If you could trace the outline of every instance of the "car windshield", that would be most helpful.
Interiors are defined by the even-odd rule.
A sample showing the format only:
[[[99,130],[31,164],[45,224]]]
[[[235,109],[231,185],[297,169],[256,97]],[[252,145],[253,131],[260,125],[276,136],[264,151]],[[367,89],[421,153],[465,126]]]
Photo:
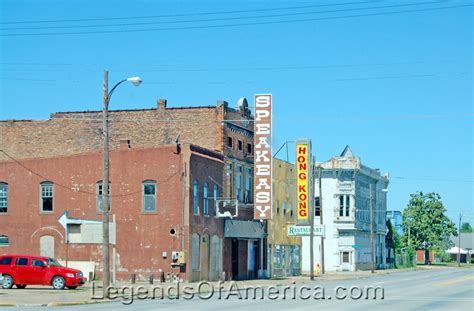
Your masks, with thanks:
[[[61,267],[61,266],[55,259],[49,258],[46,260],[48,265],[56,267]]]

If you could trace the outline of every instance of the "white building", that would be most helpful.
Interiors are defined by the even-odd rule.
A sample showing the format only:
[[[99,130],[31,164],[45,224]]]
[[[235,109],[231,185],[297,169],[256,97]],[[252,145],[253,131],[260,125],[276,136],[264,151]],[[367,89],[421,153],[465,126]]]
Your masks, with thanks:
[[[379,170],[362,165],[359,157],[354,156],[350,147],[346,146],[341,155],[319,164],[322,168],[322,192],[323,222],[325,227],[324,254],[325,272],[338,271],[348,271],[367,270],[371,269],[370,224],[370,195],[369,188],[372,188],[372,196],[374,228],[374,237],[376,270],[387,268],[386,259],[385,237],[387,232],[386,222],[388,174],[381,176]],[[310,237],[303,237],[302,254],[302,267],[303,273],[308,273],[310,269]],[[314,244],[315,272],[318,264],[321,268],[321,237],[314,237]],[[319,205],[319,185],[318,178],[315,179],[315,188],[316,204]],[[316,208],[315,224],[320,224],[321,220],[319,208]]]

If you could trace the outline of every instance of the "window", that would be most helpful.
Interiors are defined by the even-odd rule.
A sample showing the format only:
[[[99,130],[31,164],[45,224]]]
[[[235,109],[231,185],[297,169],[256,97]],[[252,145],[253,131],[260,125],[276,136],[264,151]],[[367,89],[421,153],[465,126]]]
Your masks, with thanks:
[[[293,208],[291,202],[289,205],[290,217],[293,217]]]
[[[38,259],[32,259],[32,263],[31,266],[40,267],[45,266],[45,265],[43,261]]]
[[[54,195],[53,188],[53,183],[49,182],[44,182],[42,183],[41,184],[41,211],[44,212],[52,212],[53,210],[53,199]]]
[[[315,200],[315,216],[321,216],[321,212],[320,197],[316,197]]]
[[[349,217],[350,205],[350,195],[339,195],[339,216],[342,217]]]
[[[229,182],[228,187],[229,198],[232,198],[234,193],[234,180],[233,165],[232,163],[228,163],[227,168],[227,173],[229,178]]]
[[[246,168],[245,173],[245,190],[244,203],[252,203],[253,201],[253,197],[252,190],[253,186],[252,183],[253,177],[252,172],[252,168]]]
[[[152,212],[156,211],[156,182],[151,180],[147,181],[142,182],[142,211],[145,212]]]
[[[348,263],[350,262],[349,255],[351,253],[347,252],[343,252],[342,255],[342,262],[344,263]]]
[[[243,143],[240,139],[238,142],[238,150],[242,151],[243,149]]]
[[[12,259],[12,257],[3,257],[0,261],[0,265],[11,265]]]
[[[0,235],[0,246],[8,246],[9,244],[9,237],[5,235]]]
[[[208,183],[206,182],[204,183],[203,194],[203,214],[207,216],[208,214],[209,216],[209,208],[208,191]]]
[[[15,264],[17,266],[27,266],[28,264],[28,258],[20,258],[20,257],[16,259]]]
[[[0,213],[7,213],[8,209],[8,184],[0,182]]]
[[[344,214],[344,197],[345,196],[341,195],[339,197],[339,216],[341,216],[341,218]]]
[[[286,215],[287,208],[286,207],[286,201],[284,201],[283,204],[283,215]]]
[[[236,199],[240,202],[244,201],[243,200],[242,194],[243,196],[242,189],[242,167],[241,165],[237,165],[236,168]]]
[[[278,199],[276,202],[276,214],[279,215],[280,213],[280,204]]]
[[[96,185],[96,192],[97,196],[96,201],[96,209],[97,213],[101,213],[103,212],[102,205],[102,198],[103,200],[102,193],[103,185],[102,181],[98,181]],[[108,185],[109,191],[109,212],[111,209],[112,201],[110,196],[111,194],[111,184],[109,181],[109,187]]]
[[[233,141],[232,137],[228,137],[227,143],[228,147],[232,148],[233,146]]]
[[[218,189],[218,187],[215,183],[214,185],[213,192],[214,206],[215,214],[217,211],[217,207],[218,209],[217,203],[217,199],[219,194]]]
[[[346,195],[345,198],[346,196],[345,212],[345,216],[348,217],[349,217],[350,203],[350,195]]]
[[[193,212],[195,215],[199,215],[199,185],[197,180],[194,180],[193,187]]]
[[[252,153],[252,144],[248,143],[247,146],[247,153],[250,154]]]

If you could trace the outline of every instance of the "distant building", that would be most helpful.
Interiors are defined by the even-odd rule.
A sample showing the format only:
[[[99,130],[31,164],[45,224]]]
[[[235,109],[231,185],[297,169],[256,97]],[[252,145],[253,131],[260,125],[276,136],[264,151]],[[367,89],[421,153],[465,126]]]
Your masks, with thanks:
[[[354,156],[350,147],[347,145],[340,156],[333,157],[328,161],[319,164],[322,168],[322,196],[323,220],[325,228],[324,253],[324,265],[325,271],[345,271],[368,270],[371,266],[370,227],[370,195],[369,188],[371,185],[372,191],[374,230],[375,260],[377,270],[387,268],[385,240],[386,232],[387,188],[389,183],[388,174],[382,176],[378,170],[362,165],[359,157]],[[303,271],[307,273],[310,269],[310,252],[309,237],[303,237]],[[315,265],[321,265],[321,239],[317,237],[314,239]],[[320,199],[318,178],[315,184],[316,205]],[[315,225],[321,222],[320,210],[315,209]]]
[[[460,262],[469,262],[474,256],[474,233],[460,233],[460,237],[458,236],[450,236],[450,240],[455,246],[446,251],[450,256],[453,261],[457,261],[458,252],[460,255]],[[460,240],[460,245],[459,243]]]
[[[397,234],[401,236],[403,233],[402,216],[402,212],[400,211],[387,211],[386,216],[388,221],[389,219],[391,223],[393,228],[397,233]]]
[[[268,221],[268,255],[269,260],[268,264],[270,277],[282,277],[300,275],[301,271],[301,237],[289,237],[287,233],[287,226],[295,224],[296,190],[296,176],[295,165],[279,159],[274,159],[272,176],[273,180],[273,218]]]

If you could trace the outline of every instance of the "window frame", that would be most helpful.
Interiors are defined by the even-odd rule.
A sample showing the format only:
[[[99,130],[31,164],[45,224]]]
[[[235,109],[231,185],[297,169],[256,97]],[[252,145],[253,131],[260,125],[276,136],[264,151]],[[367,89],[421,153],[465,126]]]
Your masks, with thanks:
[[[101,180],[96,182],[96,213],[99,214],[103,214],[103,211],[101,207],[101,203],[99,206],[99,199],[102,203],[102,199],[103,181]],[[110,181],[109,182],[109,212],[113,211],[112,210],[112,202],[111,189],[112,185]],[[99,190],[100,187],[100,192]]]
[[[148,214],[153,213],[157,213],[157,190],[156,181],[154,180],[146,180],[142,181],[142,213],[146,213]],[[149,210],[145,209],[145,197],[153,197],[154,201],[154,208],[153,210]],[[145,186],[147,186],[148,185],[153,185],[154,189],[154,194],[145,194]]]
[[[195,180],[194,178],[193,185],[193,215],[199,215],[199,183],[196,178]]]
[[[3,238],[4,239],[6,240],[6,243],[2,242],[4,243],[0,243],[0,247],[6,247],[10,245],[10,240],[9,236],[5,235],[0,235],[0,242]]]
[[[0,215],[3,215],[8,214],[9,193],[9,188],[8,183],[0,181],[0,189],[3,188],[5,188],[5,192],[0,190],[0,202],[5,202],[5,206],[3,208],[0,204]],[[4,211],[1,210],[4,209]]]
[[[54,212],[54,183],[50,181],[44,181],[40,183],[40,213],[47,214],[55,213]],[[48,199],[49,197],[51,200],[51,210],[44,210],[44,199]],[[51,187],[51,194],[50,198],[49,196],[47,197],[43,196],[43,187],[46,187],[49,186]]]
[[[214,183],[213,190],[214,211],[214,215],[217,215],[217,199],[219,196],[219,192],[218,185]]]
[[[208,199],[209,186],[207,182],[204,182],[203,189],[203,215],[205,216],[209,216],[209,197]]]

